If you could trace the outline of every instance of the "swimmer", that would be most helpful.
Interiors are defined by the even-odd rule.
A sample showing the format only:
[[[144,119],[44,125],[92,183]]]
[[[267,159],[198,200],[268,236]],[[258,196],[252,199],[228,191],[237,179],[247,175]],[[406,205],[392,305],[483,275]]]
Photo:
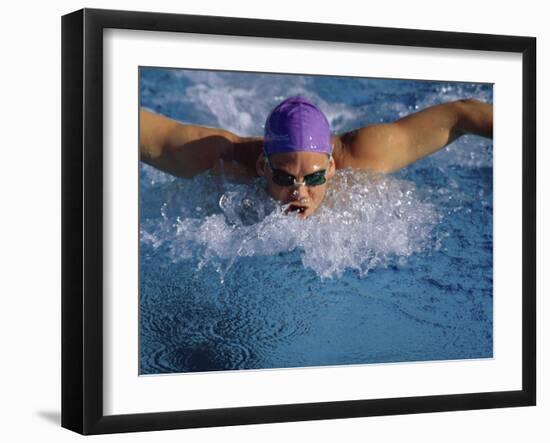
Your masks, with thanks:
[[[242,137],[222,129],[183,124],[163,116],[140,109],[140,157],[142,161],[172,175],[189,178],[208,170],[239,178],[266,177],[267,193],[285,206],[288,212],[296,212],[300,218],[307,218],[321,205],[327,188],[337,169],[350,168],[386,173],[394,172],[443,148],[465,133],[492,138],[493,124],[493,105],[472,99],[459,100],[433,106],[390,123],[370,125],[340,134],[331,134],[327,118],[319,108],[303,96],[293,96],[284,100],[273,109],[267,118],[263,137]]]

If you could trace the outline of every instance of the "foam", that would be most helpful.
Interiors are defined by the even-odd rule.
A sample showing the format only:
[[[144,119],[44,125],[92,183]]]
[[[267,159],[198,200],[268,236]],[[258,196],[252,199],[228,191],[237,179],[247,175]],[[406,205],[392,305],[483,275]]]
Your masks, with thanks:
[[[265,257],[294,252],[298,254],[304,267],[312,269],[321,278],[339,277],[348,269],[354,270],[365,277],[371,269],[391,263],[425,249],[435,247],[436,241],[430,233],[440,218],[433,204],[420,199],[414,183],[389,176],[378,176],[348,169],[338,171],[327,192],[323,206],[304,221],[294,214],[284,215],[284,208],[270,198],[263,189],[264,184],[261,178],[250,184],[218,183],[217,197],[205,187],[212,176],[205,174],[192,180],[178,181],[176,188],[169,186],[160,191],[167,197],[161,208],[160,216],[142,225],[141,242],[156,249],[165,245],[173,262],[194,259],[198,269],[211,264],[222,277],[240,257]],[[182,205],[180,199],[171,198],[176,190],[179,196],[210,195],[200,205],[192,198]],[[213,204],[213,198],[217,198],[217,208]]]

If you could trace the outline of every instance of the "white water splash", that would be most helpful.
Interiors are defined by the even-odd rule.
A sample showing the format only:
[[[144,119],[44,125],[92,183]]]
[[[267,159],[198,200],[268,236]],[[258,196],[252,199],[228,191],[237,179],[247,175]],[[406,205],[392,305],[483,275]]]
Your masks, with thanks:
[[[332,181],[322,206],[311,216],[303,221],[293,214],[285,215],[282,208],[265,193],[261,178],[251,185],[226,183],[220,188],[217,210],[202,214],[205,210],[190,198],[182,208],[181,201],[171,199],[162,207],[161,216],[142,227],[141,241],[156,248],[166,244],[172,261],[192,258],[196,260],[198,269],[210,264],[223,276],[239,258],[272,256],[297,251],[304,267],[312,269],[321,277],[339,277],[345,270],[354,269],[363,277],[372,269],[434,246],[435,242],[431,235],[432,228],[440,219],[432,204],[421,201],[414,184],[388,176],[376,176],[357,171],[341,170]],[[202,176],[190,181],[183,181],[178,193],[185,196],[204,195],[207,177]],[[204,201],[204,207],[212,206],[212,197]]]

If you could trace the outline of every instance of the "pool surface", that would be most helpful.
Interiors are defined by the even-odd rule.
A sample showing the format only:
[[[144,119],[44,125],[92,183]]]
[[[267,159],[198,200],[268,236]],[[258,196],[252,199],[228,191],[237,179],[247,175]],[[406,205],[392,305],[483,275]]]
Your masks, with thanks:
[[[492,140],[467,135],[435,154],[391,175],[380,175],[348,169],[338,171],[321,208],[306,220],[283,215],[279,206],[265,194],[262,178],[242,184],[206,172],[192,179],[179,179],[140,163],[140,374],[152,374],[484,358],[493,357],[493,205]],[[493,103],[493,85],[484,84],[243,73],[140,68],[140,105],[181,122],[225,128],[241,135],[261,135],[266,116],[273,107],[288,95],[304,94],[324,111],[335,133],[375,123],[388,122],[438,103],[470,97]]]

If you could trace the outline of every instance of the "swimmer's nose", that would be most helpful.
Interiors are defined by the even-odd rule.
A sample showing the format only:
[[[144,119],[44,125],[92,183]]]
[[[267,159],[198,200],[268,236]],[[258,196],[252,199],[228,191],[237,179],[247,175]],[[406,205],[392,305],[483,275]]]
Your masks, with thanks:
[[[304,186],[306,185],[300,183],[295,185],[293,190],[292,193],[293,198],[297,200],[300,199],[304,199],[308,197],[307,186]]]

